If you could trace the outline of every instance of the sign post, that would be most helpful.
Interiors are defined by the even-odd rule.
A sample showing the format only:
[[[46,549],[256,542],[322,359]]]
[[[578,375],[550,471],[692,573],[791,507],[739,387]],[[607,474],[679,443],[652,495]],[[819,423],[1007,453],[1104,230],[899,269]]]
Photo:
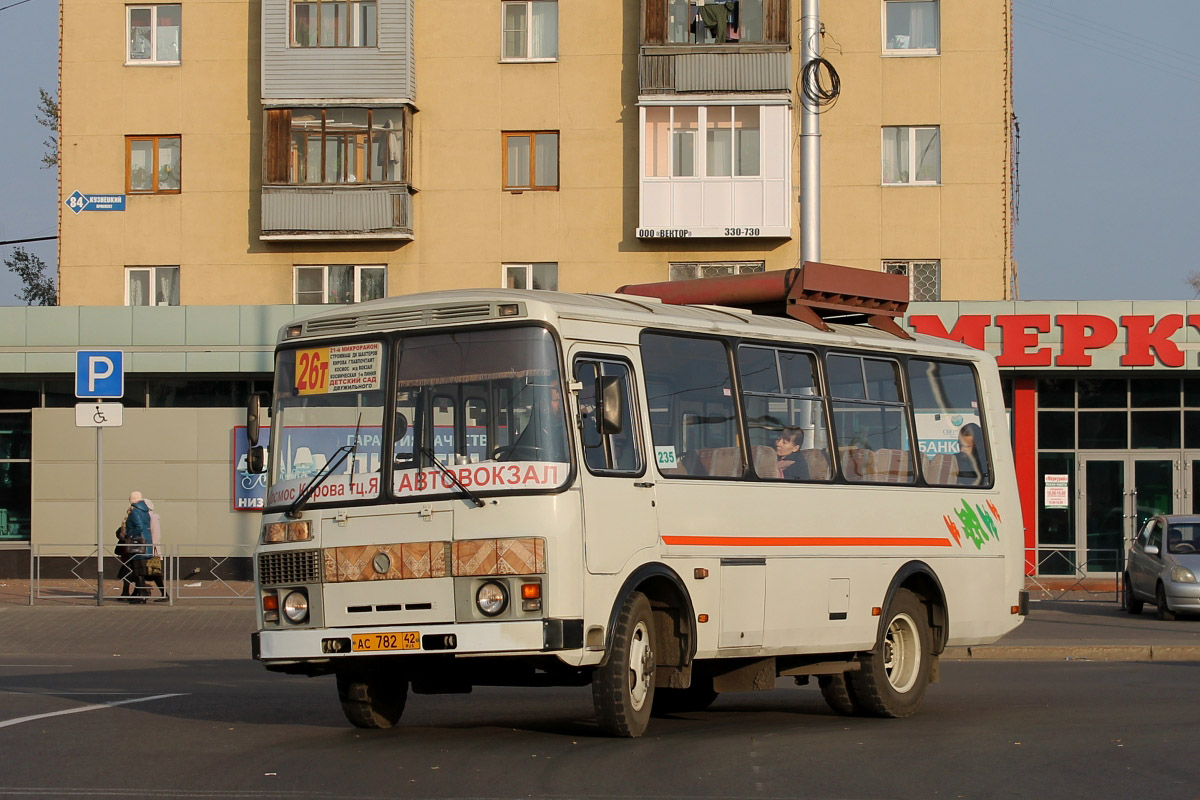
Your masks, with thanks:
[[[103,449],[102,428],[107,427],[120,427],[123,420],[121,403],[94,402],[105,398],[120,399],[124,393],[123,351],[77,351],[77,363],[75,379],[76,398],[93,401],[76,404],[76,427],[96,427],[96,499],[97,521],[97,606],[103,605],[103,486],[102,479]]]

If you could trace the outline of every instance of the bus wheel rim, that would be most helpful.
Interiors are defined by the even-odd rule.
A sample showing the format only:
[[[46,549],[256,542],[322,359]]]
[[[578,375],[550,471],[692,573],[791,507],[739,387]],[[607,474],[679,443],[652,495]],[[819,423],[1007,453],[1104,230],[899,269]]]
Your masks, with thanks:
[[[629,652],[629,675],[631,703],[635,711],[640,710],[643,706],[650,688],[650,681],[653,674],[653,656],[651,648],[649,630],[644,622],[638,622],[631,636]]]
[[[889,625],[884,641],[883,664],[888,681],[894,691],[902,694],[912,689],[917,680],[920,667],[920,639],[915,621],[908,614],[899,614],[894,617]]]

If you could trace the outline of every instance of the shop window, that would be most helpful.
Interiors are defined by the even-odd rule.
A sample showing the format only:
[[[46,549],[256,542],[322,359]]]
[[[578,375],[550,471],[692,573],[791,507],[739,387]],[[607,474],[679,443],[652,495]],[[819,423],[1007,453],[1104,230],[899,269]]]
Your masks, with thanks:
[[[291,0],[291,46],[300,48],[319,47],[375,47],[377,43],[377,6],[375,0]]]
[[[1178,408],[1180,404],[1180,380],[1173,378],[1139,378],[1130,382],[1130,404],[1132,408]]]
[[[27,461],[0,461],[0,542],[28,541],[30,537],[31,487],[31,463]]]
[[[1080,408],[1118,408],[1123,409],[1128,407],[1127,384],[1126,379],[1106,379],[1082,378],[1077,381]]]
[[[1188,449],[1200,449],[1200,411],[1189,410],[1184,412],[1184,447]]]
[[[299,305],[310,304],[337,304],[354,303],[383,298],[386,294],[386,266],[339,265],[322,266],[295,266],[295,303]]]
[[[181,186],[181,138],[177,136],[126,136],[127,167],[126,172],[126,192],[132,194],[179,193]]]
[[[127,29],[127,44],[126,63],[131,65],[146,64],[176,64],[180,63],[181,43],[181,5],[176,4],[126,5]]]
[[[30,458],[31,432],[31,416],[27,411],[22,413],[8,413],[0,414],[0,460],[26,460]]]
[[[1127,411],[1080,411],[1078,420],[1079,440],[1078,448],[1083,449],[1124,449],[1128,448],[1127,421]]]
[[[515,264],[503,264],[504,287],[512,289],[528,289],[558,291],[558,263],[549,262],[541,263]]]
[[[891,260],[882,262],[884,273],[909,276],[910,298],[911,302],[932,301],[940,301],[940,262],[935,260],[913,261],[898,261]]]
[[[506,61],[552,61],[558,57],[558,4],[556,0],[508,0],[502,3],[503,36],[502,43],[502,59]]]
[[[176,306],[180,305],[179,288],[179,266],[159,266],[157,267],[126,267],[125,298],[125,306]]]
[[[1037,414],[1038,435],[1037,444],[1039,449],[1066,450],[1073,450],[1075,446],[1075,412],[1047,411],[1042,411]]]
[[[886,0],[883,4],[884,53],[891,55],[936,55],[939,47],[939,3],[935,0]]]
[[[1037,379],[1036,386],[1037,401],[1039,408],[1075,408],[1075,383],[1073,379],[1048,378]]]
[[[0,382],[0,409],[27,410],[33,408],[40,407],[40,381],[5,377]]]
[[[1067,476],[1067,498],[1065,506],[1047,506],[1044,502],[1038,512],[1038,544],[1042,546],[1051,545],[1072,545],[1075,541],[1075,505],[1073,501],[1075,476],[1075,453],[1039,453],[1038,458],[1038,473],[1039,487],[1046,487],[1046,475]]]
[[[765,262],[677,262],[669,264],[669,281],[719,277],[734,275],[757,273],[765,271]]]
[[[502,132],[503,146],[503,189],[510,191],[543,190],[557,190],[559,181],[559,132],[545,131],[541,132]]]
[[[247,403],[250,385],[248,381],[233,379],[192,380],[169,378],[155,378],[149,382],[149,406],[153,408],[243,408]]]
[[[1141,411],[1133,410],[1130,416],[1131,447],[1135,449],[1179,449],[1181,440],[1180,410],[1162,411]],[[1138,384],[1136,379],[1133,384]]]
[[[915,127],[883,127],[882,132],[882,184],[887,185],[936,185],[940,183],[940,129],[936,126],[919,126]]]
[[[265,134],[264,182],[271,185],[403,183],[408,181],[408,162],[407,149],[410,138],[410,118],[406,107],[374,108],[331,107],[319,108],[268,109],[266,113]]]

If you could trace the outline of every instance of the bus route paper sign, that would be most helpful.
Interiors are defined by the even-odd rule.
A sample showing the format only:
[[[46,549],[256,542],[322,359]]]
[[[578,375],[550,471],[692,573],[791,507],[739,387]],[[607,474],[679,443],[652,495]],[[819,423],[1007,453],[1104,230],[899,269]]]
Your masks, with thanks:
[[[377,342],[371,342],[295,350],[295,387],[299,395],[310,395],[379,390],[382,360],[382,344]]]
[[[1048,509],[1064,509],[1069,507],[1069,476],[1065,474],[1045,474],[1044,479],[1044,507]]]

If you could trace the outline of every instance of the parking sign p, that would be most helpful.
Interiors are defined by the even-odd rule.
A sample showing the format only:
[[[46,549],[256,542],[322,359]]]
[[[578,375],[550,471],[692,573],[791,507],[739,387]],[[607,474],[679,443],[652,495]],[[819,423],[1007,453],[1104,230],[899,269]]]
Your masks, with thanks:
[[[124,395],[123,376],[123,351],[77,351],[76,386],[76,397],[83,399],[118,399]]]

